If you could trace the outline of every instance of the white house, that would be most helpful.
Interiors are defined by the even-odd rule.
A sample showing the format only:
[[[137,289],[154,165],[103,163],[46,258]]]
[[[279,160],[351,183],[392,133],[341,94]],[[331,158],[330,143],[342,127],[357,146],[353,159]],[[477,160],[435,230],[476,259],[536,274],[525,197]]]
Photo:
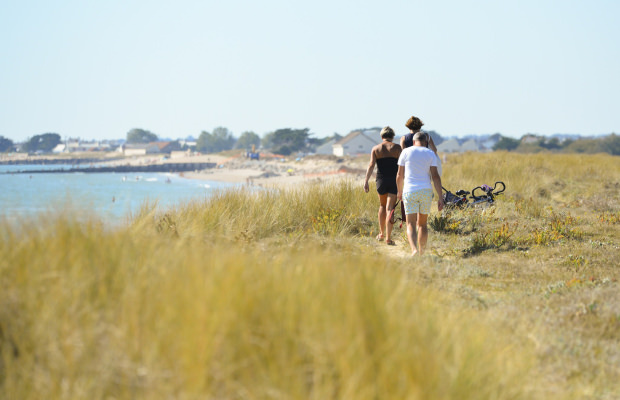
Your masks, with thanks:
[[[159,146],[155,143],[143,144],[129,144],[125,143],[119,147],[118,151],[123,153],[126,156],[137,156],[149,154],[156,154],[160,152]]]
[[[333,154],[333,146],[336,142],[336,140],[332,139],[317,147],[315,151],[315,154],[329,155]]]
[[[337,142],[333,146],[333,154],[337,156],[364,154],[369,154],[374,146],[379,143],[379,140],[374,140],[361,131],[354,131],[349,134]]]
[[[58,143],[60,144],[56,145],[54,149],[52,149],[52,152],[55,153],[61,153],[65,152],[67,147],[66,144],[62,143]]]
[[[92,141],[91,142],[69,139],[64,142],[57,145],[52,151],[55,153],[84,152],[101,151],[110,151],[111,147],[110,143],[106,142]]]
[[[456,152],[460,152],[461,150],[461,146],[458,140],[456,139],[450,139],[445,141],[438,145],[437,144],[437,148],[438,152],[451,153]]]
[[[475,152],[480,151],[480,147],[481,147],[478,142],[474,139],[469,139],[461,145],[461,152]]]

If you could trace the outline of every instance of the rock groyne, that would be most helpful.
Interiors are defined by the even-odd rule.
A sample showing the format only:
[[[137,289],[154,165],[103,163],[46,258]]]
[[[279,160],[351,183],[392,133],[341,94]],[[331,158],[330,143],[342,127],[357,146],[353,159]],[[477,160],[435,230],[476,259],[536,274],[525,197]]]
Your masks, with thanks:
[[[124,160],[122,157],[110,158],[111,157],[105,158],[40,158],[30,157],[28,158],[10,159],[0,160],[0,165],[45,165],[68,164],[72,165],[85,164],[93,164],[105,162],[118,161]]]
[[[59,168],[13,171],[9,173],[26,173],[30,174],[45,173],[131,173],[140,172],[144,173],[153,172],[166,172],[171,173],[193,171],[197,171],[216,167],[216,163],[211,162],[209,163],[168,163],[160,164],[138,165],[126,165],[104,166],[80,168]]]

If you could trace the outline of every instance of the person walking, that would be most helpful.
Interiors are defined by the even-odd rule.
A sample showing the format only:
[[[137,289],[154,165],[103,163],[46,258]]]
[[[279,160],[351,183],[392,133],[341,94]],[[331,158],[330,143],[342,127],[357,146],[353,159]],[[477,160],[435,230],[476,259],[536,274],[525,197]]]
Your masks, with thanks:
[[[433,194],[432,187],[439,194],[437,206],[440,212],[443,208],[442,188],[441,179],[437,167],[438,166],[436,154],[428,148],[429,144],[429,134],[419,131],[412,135],[413,146],[403,149],[397,162],[398,168],[396,181],[398,190],[397,198],[404,203],[406,216],[407,236],[412,252],[412,256],[424,254],[428,236],[427,219],[430,212]]]
[[[424,124],[418,117],[412,116],[406,121],[405,126],[411,131],[400,138],[400,144],[402,149],[404,149],[413,146],[413,137],[416,133],[421,132],[421,129]],[[438,172],[441,178],[442,172],[442,166],[441,161],[438,156],[436,147],[433,139],[431,135],[427,133],[428,143],[427,147],[433,151],[437,159],[437,166]],[[405,218],[404,202],[401,201],[401,215]],[[429,175],[430,177],[430,170]]]
[[[396,183],[396,177],[398,169],[397,162],[402,150],[400,145],[393,143],[395,134],[392,128],[386,126],[381,131],[382,142],[373,147],[364,183],[364,189],[367,194],[369,191],[369,180],[374,170],[375,164],[377,165],[376,182],[376,187],[380,203],[378,214],[379,226],[380,233],[375,237],[379,241],[384,241],[389,245],[395,245],[395,243],[391,238],[393,224],[389,217],[390,211],[394,209],[398,191]]]
[[[421,129],[424,124],[420,119],[414,116],[411,116],[404,125],[411,131],[400,138],[400,145],[403,150],[406,148],[413,146],[413,137],[416,133],[421,131]],[[437,155],[437,149],[434,142],[432,137],[427,133],[428,141],[428,147]]]

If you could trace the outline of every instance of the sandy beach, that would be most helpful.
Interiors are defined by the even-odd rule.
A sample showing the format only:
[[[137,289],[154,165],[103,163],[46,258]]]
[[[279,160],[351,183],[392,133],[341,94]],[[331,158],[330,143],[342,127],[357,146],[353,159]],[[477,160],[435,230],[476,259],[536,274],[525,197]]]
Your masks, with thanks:
[[[327,181],[337,179],[359,179],[362,186],[368,160],[363,157],[339,157],[328,155],[312,155],[298,158],[275,156],[268,154],[261,154],[260,160],[252,160],[241,154],[229,156],[208,154],[210,155],[182,155],[176,154],[169,158],[165,158],[161,156],[143,156],[110,161],[110,164],[123,164],[142,165],[164,163],[215,163],[216,167],[206,169],[180,173],[179,175],[188,179],[193,179],[237,183],[243,183],[265,187],[286,186],[312,181]]]
[[[76,158],[96,157],[100,159],[111,158],[99,164],[110,165],[146,165],[184,163],[215,163],[216,167],[201,170],[179,173],[182,177],[189,179],[206,180],[222,182],[241,183],[266,187],[283,187],[313,181],[329,181],[337,179],[348,179],[359,180],[362,185],[368,162],[367,157],[338,157],[330,155],[312,155],[304,157],[285,157],[268,154],[261,154],[260,160],[250,160],[240,153],[229,156],[218,154],[199,155],[195,154],[173,154],[170,158],[163,155],[149,155],[118,158],[118,153],[101,153],[94,155],[81,154],[69,155],[24,157],[20,154],[13,157],[3,156],[3,160],[15,159],[26,160],[63,158],[69,160]]]
[[[204,158],[204,162],[215,162],[217,167],[200,171],[186,172],[181,175],[185,178],[240,183],[262,186],[287,186],[312,181],[327,181],[337,179],[359,179],[361,184],[364,177],[366,165],[359,159],[341,158],[330,156],[311,156],[295,159],[272,157],[264,157],[259,160],[251,160],[241,156],[233,157],[211,156],[199,156]],[[172,162],[186,162],[195,161],[196,157],[169,160]]]

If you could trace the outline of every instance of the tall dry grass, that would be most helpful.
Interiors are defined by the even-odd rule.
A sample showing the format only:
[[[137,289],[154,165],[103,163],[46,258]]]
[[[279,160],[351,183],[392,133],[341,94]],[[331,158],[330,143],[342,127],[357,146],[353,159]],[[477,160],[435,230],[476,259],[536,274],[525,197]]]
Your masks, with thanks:
[[[468,188],[501,180],[506,183],[507,190],[494,207],[432,214],[430,218],[441,228],[430,232],[431,252],[438,256],[433,275],[424,272],[424,282],[454,293],[453,300],[478,308],[511,326],[516,335],[529,337],[536,345],[539,362],[536,368],[548,380],[549,398],[565,391],[578,399],[620,399],[620,300],[618,260],[620,256],[620,158],[607,155],[516,154],[508,153],[470,154],[448,155],[444,168],[444,186],[452,190]]]
[[[504,181],[507,186],[507,195],[525,199],[549,199],[560,202],[566,202],[575,198],[593,198],[612,189],[617,194],[620,172],[620,161],[618,157],[607,154],[588,155],[584,154],[551,154],[547,153],[529,154],[522,154],[507,152],[494,152],[483,154],[475,153],[453,154],[446,155],[446,161],[443,167],[446,172],[442,178],[445,187],[454,192],[459,189],[469,190],[482,184],[492,184],[497,181]]]
[[[619,159],[607,156],[492,154],[449,155],[444,166],[444,186],[453,190],[503,180],[508,189],[493,208],[450,213],[443,227],[430,231],[429,256],[415,262],[406,257],[406,241],[389,247],[375,243],[377,195],[363,193],[360,182],[253,191],[245,189],[222,192],[207,201],[190,203],[165,211],[147,203],[127,226],[111,230],[98,220],[76,222],[69,214],[25,221],[19,226],[0,223],[0,399],[150,398],[415,399],[614,399],[620,397],[620,302],[617,261],[620,251]]]
[[[211,240],[234,240],[239,239],[250,241],[273,237],[284,238],[312,234],[334,237],[345,237],[365,235],[375,228],[376,210],[376,196],[364,195],[355,182],[350,180],[329,184],[313,183],[309,185],[284,189],[276,188],[261,190],[244,188],[219,192],[204,201],[192,202],[161,213],[155,206],[145,206],[136,216],[132,225],[136,231],[155,230],[179,237],[199,237]]]
[[[378,263],[372,252],[364,251],[342,253],[323,249],[317,241],[299,241],[298,246],[258,248],[239,243],[223,245],[188,237],[171,238],[166,234],[140,234],[135,227],[109,232],[99,222],[78,223],[67,218],[49,218],[37,224],[16,230],[2,225],[0,272],[0,397],[8,399],[249,399],[402,399],[535,399],[529,367],[534,360],[524,344],[513,340],[496,324],[467,310],[447,308],[439,293],[413,284],[407,269],[394,262]]]

